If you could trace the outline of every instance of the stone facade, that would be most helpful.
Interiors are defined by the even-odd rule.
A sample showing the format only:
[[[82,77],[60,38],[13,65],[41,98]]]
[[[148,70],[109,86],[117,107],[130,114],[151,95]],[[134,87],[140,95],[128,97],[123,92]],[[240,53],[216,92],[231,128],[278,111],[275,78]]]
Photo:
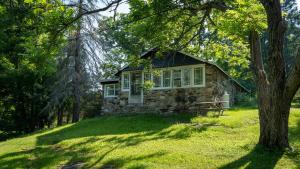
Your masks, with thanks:
[[[206,80],[205,87],[176,88],[166,89],[143,91],[143,104],[128,104],[129,92],[125,92],[119,91],[119,95],[117,97],[109,98],[104,98],[103,109],[103,113],[171,113],[176,112],[197,113],[201,112],[201,108],[205,105],[199,103],[201,102],[209,102],[213,101],[212,92],[214,83],[225,82],[226,91],[230,96],[230,104],[233,105],[236,100],[236,95],[243,89],[231,80],[229,80],[229,77],[223,72],[216,67],[212,65],[205,65],[205,82]]]

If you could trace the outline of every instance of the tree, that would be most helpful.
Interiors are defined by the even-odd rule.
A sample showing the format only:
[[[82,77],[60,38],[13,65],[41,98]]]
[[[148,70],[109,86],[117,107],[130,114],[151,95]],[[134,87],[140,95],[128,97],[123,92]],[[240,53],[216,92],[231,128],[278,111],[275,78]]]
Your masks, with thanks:
[[[262,3],[266,11],[267,17],[269,41],[268,60],[265,64],[268,66],[268,71],[265,70],[260,49],[260,41],[258,33],[254,30],[250,32],[249,39],[253,70],[257,80],[257,89],[259,109],[260,125],[260,134],[259,143],[268,147],[273,147],[284,148],[289,147],[288,136],[288,124],[291,102],[300,85],[300,48],[295,59],[294,65],[289,75],[287,75],[285,67],[285,61],[283,53],[284,34],[287,28],[286,22],[283,20],[280,1],[276,0],[270,1],[264,0],[259,1]]]
[[[81,89],[80,91],[81,85],[80,86],[81,80],[81,71],[82,67],[81,62],[81,54],[80,52],[82,47],[81,36],[81,31],[82,24],[80,19],[79,18],[76,25],[75,42],[75,49],[74,56],[75,66],[74,64],[75,71],[75,75],[73,80],[74,84],[74,98],[75,102],[73,106],[73,115],[72,122],[78,122],[79,120],[80,109],[81,103],[80,99],[81,95]],[[82,15],[83,11],[82,7],[83,5],[83,0],[79,0],[78,14],[76,15]]]
[[[57,22],[62,20],[60,17],[68,12],[64,9],[53,7],[57,4],[53,2],[47,4],[47,10],[45,7],[45,2],[36,0],[35,4],[37,8],[32,7],[35,6],[27,1],[0,1],[0,19],[2,24],[0,26],[1,33],[0,46],[0,99],[0,120],[3,125],[0,130],[8,134],[13,133],[21,134],[31,132],[49,125],[53,119],[48,119],[48,112],[41,111],[47,102],[50,86],[52,82],[55,71],[55,57],[64,41],[60,35],[56,36],[56,43],[52,43],[53,35],[52,29]]]
[[[194,48],[195,46],[204,47],[202,41],[203,36],[207,31],[213,32],[214,28],[218,30],[218,35],[233,42],[237,40],[246,41],[248,38],[250,57],[245,57],[250,61],[256,84],[258,100],[260,127],[260,136],[259,143],[270,148],[284,148],[289,147],[288,138],[288,120],[291,102],[300,85],[300,49],[295,59],[294,64],[289,74],[285,71],[285,59],[283,55],[284,45],[284,34],[286,30],[286,23],[283,18],[280,0],[223,1],[189,1],[189,0],[177,2],[170,1],[149,1],[146,3],[143,1],[135,1],[131,2],[132,12],[131,17],[139,23],[136,27],[141,27],[137,30],[145,29],[152,34],[145,35],[150,41],[159,39],[161,45],[170,46],[177,49],[188,48]],[[262,59],[260,39],[260,33],[267,26],[268,36],[268,52],[266,62]],[[232,18],[226,17],[231,16]]]

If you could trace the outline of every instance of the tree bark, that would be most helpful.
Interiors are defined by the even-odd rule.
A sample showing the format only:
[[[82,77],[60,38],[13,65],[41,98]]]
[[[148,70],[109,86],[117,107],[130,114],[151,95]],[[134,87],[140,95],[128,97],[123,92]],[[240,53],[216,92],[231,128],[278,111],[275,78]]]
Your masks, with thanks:
[[[81,56],[80,50],[81,46],[81,22],[79,19],[77,26],[77,28],[75,36],[75,51],[74,56],[75,66],[75,70],[74,89],[74,96],[75,102],[73,106],[73,111],[72,122],[78,122],[79,120],[80,111],[81,107],[81,99],[80,101],[81,92],[80,88],[81,84],[81,60],[80,56]],[[79,0],[79,8],[78,15],[81,15],[82,11],[82,5],[83,1],[81,0]]]
[[[258,104],[259,110],[260,132],[259,144],[263,145],[270,148],[276,148],[283,149],[289,147],[288,136],[288,122],[291,102],[293,97],[300,85],[300,77],[295,77],[300,75],[299,65],[300,61],[295,63],[295,67],[292,71],[293,77],[286,79],[285,61],[283,55],[283,47],[284,33],[286,29],[286,24],[282,17],[280,1],[278,0],[260,0],[266,11],[268,22],[269,44],[268,59],[266,63],[268,70],[265,70],[261,54],[259,35],[255,30],[251,31],[249,35],[250,50],[251,56],[251,66],[255,76],[257,90]],[[296,84],[292,82],[297,82]]]
[[[58,108],[57,113],[57,126],[61,126],[63,123],[63,114],[64,106],[62,105]]]

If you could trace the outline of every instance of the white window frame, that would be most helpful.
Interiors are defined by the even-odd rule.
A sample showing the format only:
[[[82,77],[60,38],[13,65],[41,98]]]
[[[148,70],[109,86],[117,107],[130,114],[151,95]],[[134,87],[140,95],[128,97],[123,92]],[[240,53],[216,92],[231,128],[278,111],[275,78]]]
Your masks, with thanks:
[[[175,68],[173,69],[172,70],[172,77],[171,82],[172,88],[181,88],[184,86],[182,85],[183,79],[183,71],[182,70],[184,69],[180,68]],[[175,87],[174,84],[174,71],[177,71],[180,70],[180,87]]]
[[[130,72],[126,72],[122,73],[121,83],[121,87],[122,91],[129,91],[130,89]],[[125,87],[124,84],[124,75],[128,75],[128,88],[123,88]]]
[[[175,67],[159,68],[152,70],[155,71],[161,71],[161,76],[160,74],[161,82],[161,87],[154,87],[150,90],[162,90],[169,89],[186,88],[205,87],[206,85],[206,75],[205,64],[197,64],[197,65],[179,66]],[[197,85],[194,84],[194,69],[201,67],[203,70],[203,84]],[[175,70],[181,70],[181,87],[174,87],[173,82],[173,71]],[[191,74],[190,81],[191,79],[190,85],[184,86],[183,85],[183,69],[191,69]],[[163,71],[170,71],[171,75],[170,80],[170,86],[168,87],[164,87],[163,84]],[[142,71],[142,78],[143,78],[142,82],[144,85],[144,78],[146,73],[151,73],[150,74],[151,82],[153,82],[153,72],[151,71],[149,72],[148,70],[146,71]],[[125,72],[129,74],[129,78],[130,80],[130,72]],[[122,91],[124,91],[123,86],[122,87]],[[125,91],[129,91],[129,90],[130,89],[126,90]],[[130,81],[129,80],[129,85],[130,85]],[[123,79],[123,76],[122,77]],[[123,80],[122,81],[123,83]]]
[[[192,87],[194,85],[192,81],[193,77],[192,71],[193,72],[195,68],[191,68],[187,67],[188,68],[183,68],[181,71],[181,86],[184,87]],[[190,77],[189,81],[190,81],[188,85],[185,85],[184,82],[185,82],[184,77],[184,71],[188,69],[190,71],[190,75],[189,79]]]
[[[161,77],[162,75],[162,86],[161,84],[162,88],[171,88],[172,86],[172,70],[168,69],[165,69],[161,71],[162,73]],[[169,81],[169,86],[164,86],[164,72],[168,72],[167,71],[170,73],[170,77],[168,78],[170,82]]]
[[[200,66],[198,67],[194,67],[192,71],[192,78],[193,76],[192,82],[194,87],[205,87],[206,82],[206,78],[205,74],[206,76],[205,70],[205,66]],[[195,84],[194,77],[195,77],[194,74],[196,68],[201,68],[202,67],[203,71],[202,70],[202,75],[203,79],[201,80],[203,80],[203,84],[195,85],[194,82]]]
[[[162,76],[162,69],[157,69],[153,71],[159,71],[154,73],[153,75],[153,72],[151,72],[151,81],[152,81],[154,85],[153,88],[158,89],[159,89],[163,88],[163,84],[162,79],[163,81]],[[157,76],[155,74],[158,73],[159,73],[160,82],[160,86],[159,87],[155,87],[154,78],[154,76]]]
[[[116,94],[116,84],[105,84],[104,87],[104,97],[106,98],[117,97]],[[114,90],[114,94],[112,95],[108,95],[107,88],[107,86],[113,86]]]

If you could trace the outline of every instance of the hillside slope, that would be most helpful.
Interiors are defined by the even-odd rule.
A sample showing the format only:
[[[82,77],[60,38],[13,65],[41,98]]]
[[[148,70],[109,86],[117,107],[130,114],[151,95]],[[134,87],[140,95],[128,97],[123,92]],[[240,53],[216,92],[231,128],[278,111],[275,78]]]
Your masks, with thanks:
[[[206,117],[193,117],[186,115],[180,115],[165,117],[154,115],[112,116],[106,116],[82,121],[78,123],[40,132],[25,137],[13,139],[5,142],[0,142],[0,168],[6,169],[17,168],[59,168],[65,166],[75,166],[85,168],[242,168],[246,167],[253,168],[299,168],[300,164],[300,109],[292,109],[290,121],[290,143],[296,150],[293,152],[286,152],[284,153],[267,151],[256,145],[258,138],[258,121],[257,110],[253,109],[242,109],[236,110],[226,111],[224,116],[217,118],[212,116]]]

